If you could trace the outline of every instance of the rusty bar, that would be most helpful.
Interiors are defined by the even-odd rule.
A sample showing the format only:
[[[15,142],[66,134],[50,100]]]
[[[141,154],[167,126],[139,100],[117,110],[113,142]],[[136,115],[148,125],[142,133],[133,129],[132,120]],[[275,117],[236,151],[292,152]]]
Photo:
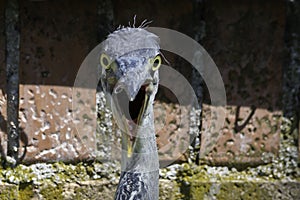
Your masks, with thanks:
[[[6,66],[7,88],[7,129],[8,139],[6,165],[8,167],[12,167],[16,166],[18,160],[19,142],[19,135],[18,128],[19,124],[18,120],[19,100],[19,54],[20,56],[19,47],[20,42],[19,19],[19,7],[18,0],[6,0],[5,19],[5,26],[6,48]]]
[[[197,97],[199,107],[195,107],[193,111],[191,113],[191,122],[190,127],[191,125],[190,140],[191,147],[190,150],[190,157],[191,161],[197,163],[195,164],[199,164],[199,158],[201,138],[201,134],[200,132],[202,124],[201,123],[202,107],[204,91],[204,82],[202,77],[193,66],[192,71],[192,83],[191,83]],[[205,23],[203,18],[204,8],[204,2],[198,1],[194,0],[196,1],[193,1],[194,6],[193,15],[194,21],[196,22],[194,25],[194,38],[198,43],[202,42],[202,41],[205,36]],[[197,62],[202,62],[200,60],[196,58]],[[201,65],[200,63],[198,64]]]
[[[98,82],[96,98],[97,112],[98,119],[97,120],[97,129],[96,133],[97,143],[97,154],[102,156],[97,156],[96,160],[111,160],[114,152],[112,151],[113,147],[113,143],[116,138],[114,138],[114,134],[112,134],[112,123],[103,124],[108,120],[112,119],[106,116],[111,116],[111,112],[105,109],[106,105],[104,94],[102,91],[102,87],[100,82]],[[108,34],[114,30],[114,17],[113,6],[112,1],[108,0],[97,0],[97,22],[98,26],[97,39],[99,43],[104,41]],[[107,127],[100,132],[102,126]],[[97,73],[100,73],[101,69],[97,69],[100,71]]]
[[[113,6],[112,1],[108,0],[98,0],[97,2],[98,6],[97,10],[98,20],[98,32],[97,34],[99,42],[102,42],[110,32],[114,31],[114,19]]]
[[[297,167],[296,163],[300,162],[299,145],[300,145],[299,138],[299,128],[298,124],[300,120],[300,80],[300,63],[299,59],[300,53],[300,29],[299,25],[300,21],[300,1],[287,1],[287,9],[286,32],[285,39],[286,45],[288,52],[288,56],[286,64],[284,67],[283,76],[284,85],[283,86],[283,102],[284,116],[286,119],[282,125],[283,129],[281,137],[281,153],[281,157],[286,159],[288,158],[290,162],[286,163],[293,167]]]
[[[299,59],[300,53],[299,49],[300,47],[300,29],[299,25],[300,21],[299,16],[300,18],[300,1],[287,1],[287,10],[286,33],[285,37],[286,43],[288,50],[288,57],[287,64],[284,69],[284,75],[283,73],[284,83],[284,100],[283,98],[284,106],[285,116],[289,118],[295,118],[297,112],[299,107],[299,102],[297,102],[297,94],[300,87],[300,63]]]

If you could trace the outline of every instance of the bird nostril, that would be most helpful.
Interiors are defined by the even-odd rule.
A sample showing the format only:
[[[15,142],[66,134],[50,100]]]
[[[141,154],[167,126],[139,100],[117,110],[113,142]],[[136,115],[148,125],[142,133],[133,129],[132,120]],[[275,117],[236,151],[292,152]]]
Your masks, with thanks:
[[[124,89],[123,85],[117,85],[114,90],[115,95],[116,94],[121,93]]]

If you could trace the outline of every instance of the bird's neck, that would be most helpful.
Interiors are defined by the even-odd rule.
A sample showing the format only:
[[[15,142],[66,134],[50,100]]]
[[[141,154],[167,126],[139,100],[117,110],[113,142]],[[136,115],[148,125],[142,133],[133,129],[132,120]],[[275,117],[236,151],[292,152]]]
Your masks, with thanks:
[[[154,171],[159,169],[158,156],[156,141],[154,122],[153,107],[151,103],[147,109],[147,112],[141,124],[137,127],[135,135],[136,135],[134,143],[135,143],[132,150],[129,150],[133,152],[128,154],[128,146],[123,144],[122,159],[122,171],[132,171],[145,172]],[[122,141],[128,141],[128,133],[123,133],[122,137]],[[121,142],[124,144],[125,142]]]

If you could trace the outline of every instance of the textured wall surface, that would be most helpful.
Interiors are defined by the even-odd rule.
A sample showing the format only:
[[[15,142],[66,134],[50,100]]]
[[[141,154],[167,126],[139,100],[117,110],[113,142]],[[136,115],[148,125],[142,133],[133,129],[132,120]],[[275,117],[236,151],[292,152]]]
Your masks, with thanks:
[[[207,123],[204,123],[202,129],[203,131],[201,145],[201,159],[209,163],[225,165],[237,166],[241,165],[248,166],[271,162],[272,159],[278,155],[280,135],[280,131],[282,112],[279,111],[275,112],[271,112],[265,109],[256,109],[254,112],[251,108],[243,106],[242,107],[236,106],[226,106],[226,112],[227,112],[224,125],[219,132],[210,132],[209,127],[211,125],[210,121],[214,116],[211,111],[211,106],[203,105],[203,119]]]

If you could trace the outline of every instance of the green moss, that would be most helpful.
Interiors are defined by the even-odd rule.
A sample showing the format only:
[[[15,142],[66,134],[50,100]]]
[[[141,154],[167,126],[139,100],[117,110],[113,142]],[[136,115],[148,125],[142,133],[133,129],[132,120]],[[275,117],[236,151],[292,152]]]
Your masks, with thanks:
[[[19,196],[18,200],[29,200],[34,197],[33,187],[32,184],[21,184],[19,187],[19,193],[18,198]]]
[[[2,185],[1,183],[0,188],[0,199],[3,200],[17,200],[18,198],[18,186],[16,185],[10,185],[6,184]]]
[[[300,180],[299,173],[295,173],[300,170],[289,162],[293,157],[292,153],[287,151],[281,153],[278,160],[273,154],[273,162],[266,165],[262,165],[254,168],[249,167],[240,172],[234,168],[222,167],[213,167],[203,164],[199,166],[185,163],[180,165],[171,170],[173,175],[171,177],[172,180],[168,180],[167,174],[170,169],[163,169],[161,181],[167,180],[160,189],[161,199],[203,199],[207,198],[226,199],[267,199],[274,191],[281,190],[294,191],[294,189],[281,189],[288,186],[282,184],[278,186],[275,183],[283,179],[287,178],[299,185]],[[118,165],[110,165],[94,162],[92,163],[79,163],[76,165],[60,163],[46,164],[39,164],[35,167],[20,165],[14,169],[0,169],[0,176],[3,182],[12,183],[8,187],[0,188],[0,199],[17,199],[26,200],[34,197],[34,185],[38,185],[41,193],[45,199],[64,199],[66,194],[71,199],[81,199],[86,198],[95,199],[101,194],[106,199],[112,197],[115,190],[114,181],[118,179],[116,171],[120,168]],[[74,191],[66,188],[66,183],[77,183],[84,182],[84,185],[70,186],[74,187]],[[287,135],[282,144],[288,147],[292,136]],[[300,196],[296,192],[295,199]],[[274,183],[274,188],[268,187]],[[284,127],[289,128],[286,122]],[[69,191],[67,194],[62,191]]]
[[[286,183],[278,182],[272,182],[250,181],[245,180],[243,181],[233,181],[201,182],[192,183],[191,190],[191,199],[197,200],[208,199],[212,199],[225,200],[229,199],[234,200],[238,200],[242,199],[245,200],[260,199],[264,200],[275,199],[300,199],[300,193],[298,189],[300,185],[300,183],[292,182],[284,182]]]
[[[62,200],[64,199],[63,194],[63,186],[61,185],[44,185],[40,192],[41,196],[42,195],[45,200]]]
[[[216,195],[217,199],[242,199],[246,200],[259,199],[272,199],[272,198],[269,193],[265,189],[261,188],[261,184],[257,182],[231,182],[229,183],[225,183],[221,184],[219,193],[217,194]]]
[[[85,189],[81,187],[80,188],[76,188],[75,195],[73,199],[78,200],[84,199],[82,197],[83,195],[81,194],[85,194],[89,192],[85,190],[87,189]]]
[[[190,192],[190,199],[194,200],[197,199],[204,199],[205,196],[206,198],[208,193],[209,195],[209,189],[211,186],[211,184],[207,183],[203,184],[198,184],[191,187]]]

